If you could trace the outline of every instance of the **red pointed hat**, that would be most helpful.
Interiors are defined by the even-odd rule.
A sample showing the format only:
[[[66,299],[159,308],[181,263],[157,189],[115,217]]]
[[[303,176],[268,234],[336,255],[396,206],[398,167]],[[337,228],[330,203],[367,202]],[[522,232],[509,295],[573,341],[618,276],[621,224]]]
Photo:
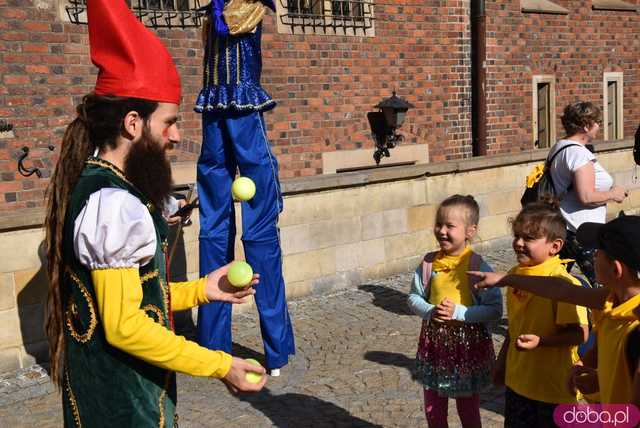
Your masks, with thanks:
[[[154,33],[145,27],[133,14],[124,0],[87,0],[91,60],[99,69],[94,93],[98,95],[109,95],[139,98],[153,101],[180,104],[181,90],[180,78],[175,65],[167,49]]]

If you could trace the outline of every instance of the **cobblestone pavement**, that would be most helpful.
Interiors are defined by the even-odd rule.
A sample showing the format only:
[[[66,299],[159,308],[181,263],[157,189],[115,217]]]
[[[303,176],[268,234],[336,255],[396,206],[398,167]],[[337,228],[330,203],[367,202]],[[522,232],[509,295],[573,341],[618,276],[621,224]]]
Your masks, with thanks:
[[[289,304],[296,334],[297,354],[278,378],[270,378],[264,390],[260,394],[231,396],[222,383],[215,380],[178,375],[178,411],[181,427],[392,427],[409,427],[426,426],[423,412],[421,387],[411,378],[420,324],[419,319],[408,312],[406,302],[411,272],[379,280],[372,280],[351,289],[292,300]],[[0,427],[60,427],[62,423],[59,394],[51,392],[50,384],[43,389],[45,394],[0,407]],[[256,313],[251,312],[234,317],[234,354],[245,358],[253,357],[262,362],[262,349]],[[481,395],[481,413],[484,427],[502,426],[503,390],[494,387]],[[513,264],[513,255],[509,249],[502,247],[487,254],[486,258],[495,269],[503,269]],[[498,349],[505,331],[504,319],[493,333],[494,344]],[[449,420],[451,426],[459,426],[454,400],[450,400]]]

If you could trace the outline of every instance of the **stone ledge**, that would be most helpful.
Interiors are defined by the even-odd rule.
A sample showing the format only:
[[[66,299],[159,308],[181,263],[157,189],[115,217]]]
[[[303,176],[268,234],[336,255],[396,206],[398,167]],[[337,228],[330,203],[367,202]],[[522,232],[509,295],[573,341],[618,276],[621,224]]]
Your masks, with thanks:
[[[521,11],[525,13],[532,13],[555,14],[560,14],[565,15],[569,14],[569,10],[549,0],[521,0]]]
[[[363,171],[320,175],[282,180],[281,185],[284,195],[291,195],[309,193],[342,188],[364,186],[370,184],[406,180],[422,177],[436,176],[448,174],[473,171],[498,167],[522,164],[544,160],[548,152],[547,148],[510,154],[469,158],[443,162],[407,166],[387,167]],[[45,209],[41,208],[19,210],[2,214],[0,218],[0,232],[20,229],[35,228],[43,226]],[[173,164],[176,187],[182,187],[194,183],[196,178],[195,162],[178,162]],[[604,153],[619,150],[633,149],[634,140],[629,138],[624,140],[602,141],[594,143],[595,153]]]
[[[592,10],[612,11],[633,12],[637,12],[638,8],[636,5],[623,0],[592,0]]]
[[[544,160],[548,153],[548,148],[509,154],[468,158],[450,161],[407,166],[389,167],[364,171],[334,174],[319,175],[315,176],[282,180],[282,188],[285,195],[314,192],[339,188],[363,186],[369,184],[448,174],[473,171],[498,167],[522,164]],[[601,141],[594,143],[595,153],[602,153],[633,148],[634,139],[624,139],[605,142]]]

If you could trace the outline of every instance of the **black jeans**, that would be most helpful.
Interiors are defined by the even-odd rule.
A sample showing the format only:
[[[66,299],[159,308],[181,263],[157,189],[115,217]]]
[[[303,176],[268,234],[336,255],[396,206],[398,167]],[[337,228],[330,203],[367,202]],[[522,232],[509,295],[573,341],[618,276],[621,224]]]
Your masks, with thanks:
[[[505,413],[504,428],[556,428],[553,418],[553,413],[557,404],[543,402],[530,399],[519,394],[507,387],[505,393]]]

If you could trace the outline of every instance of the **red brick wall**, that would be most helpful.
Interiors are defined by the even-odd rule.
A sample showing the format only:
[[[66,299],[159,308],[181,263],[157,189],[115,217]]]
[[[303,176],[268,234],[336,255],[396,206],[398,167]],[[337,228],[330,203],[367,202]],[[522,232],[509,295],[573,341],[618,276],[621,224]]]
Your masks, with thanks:
[[[394,90],[414,105],[402,130],[406,137],[404,144],[428,144],[431,161],[470,156],[470,42],[468,1],[446,0],[404,0],[375,5],[375,37],[277,34],[273,14],[265,18],[263,45],[263,85],[278,102],[278,107],[265,115],[274,151],[279,157],[281,178],[321,174],[323,152],[373,147],[366,113]],[[555,1],[570,10],[569,15],[521,14],[519,1],[487,1],[487,74],[489,154],[531,149],[531,80],[536,73],[556,75],[556,132],[561,136],[560,114],[565,104],[580,98],[602,104],[602,72],[624,71],[624,105],[625,135],[632,135],[640,118],[635,106],[639,100],[638,58],[640,18],[636,13],[592,11],[590,2],[563,0]],[[14,138],[0,140],[0,212],[43,205],[43,193],[60,147],[51,153],[46,147],[51,144],[58,146],[66,124],[72,119],[76,102],[94,87],[95,69],[89,62],[86,27],[60,22],[53,0],[0,0],[0,118],[14,125]],[[180,68],[184,90],[181,122],[183,142],[173,156],[179,160],[195,160],[200,148],[200,117],[191,110],[201,82],[201,49],[197,30],[159,30]],[[22,146],[31,147],[28,165],[41,167],[45,178],[23,177],[17,173],[17,160]]]
[[[321,152],[374,146],[365,114],[394,90],[417,107],[409,111],[403,130],[406,137],[404,144],[429,143],[432,161],[470,155],[469,29],[468,1],[403,0],[375,6],[376,34],[373,38],[318,35],[298,35],[276,34],[274,15],[266,17],[263,41],[263,84],[278,103],[278,108],[266,114],[270,137],[280,162],[281,178],[319,174],[322,170]],[[58,146],[65,126],[74,115],[74,106],[82,95],[92,90],[96,72],[89,60],[86,27],[61,22],[55,9],[55,1],[0,0],[0,118],[14,125],[15,138],[0,140],[0,212],[21,208],[42,206],[44,190],[59,148],[52,153],[46,148],[50,143]],[[195,159],[200,148],[199,116],[190,111],[201,82],[201,52],[198,32],[160,29],[160,34],[174,56],[179,67],[184,88],[181,124],[184,142],[174,156],[178,160]],[[17,173],[17,158],[23,145],[31,148],[28,165],[42,167],[44,178],[24,178]],[[50,4],[49,8],[37,8],[34,4]]]
[[[602,108],[603,104],[603,72],[624,72],[624,133],[627,137],[633,135],[640,118],[640,112],[634,107],[638,105],[640,84],[638,66],[640,55],[640,14],[629,12],[595,11],[591,9],[591,1],[577,0],[553,0],[570,11],[568,15],[558,15],[521,13],[519,1],[496,1],[486,1],[487,23],[487,83],[488,105],[488,137],[489,153],[501,153],[532,149],[532,76],[542,74],[555,75],[556,99],[556,131],[558,139],[564,135],[560,120],[563,108],[569,103],[578,100],[592,101]],[[632,4],[636,0],[626,0]]]
[[[0,139],[0,212],[17,209],[43,206],[44,190],[56,161],[62,134],[75,112],[75,106],[84,95],[93,89],[97,69],[91,64],[89,57],[87,27],[63,22],[58,18],[55,1],[39,2],[28,0],[0,0],[0,118],[13,125],[14,138]],[[189,104],[199,89],[201,64],[200,42],[196,31],[172,31],[160,30],[162,35],[179,67],[183,84],[182,127],[185,141],[175,157],[179,159],[195,159],[195,155],[199,150],[199,117],[191,111]],[[30,147],[30,154],[26,163],[27,167],[39,167],[44,175],[41,180],[35,174],[25,179],[17,171],[17,162],[23,146]],[[57,147],[52,153],[48,148],[49,144]],[[35,8],[34,2],[44,6]]]
[[[264,56],[263,84],[279,102],[279,107],[266,118],[271,127],[274,149],[281,163],[281,178],[322,173],[321,152],[374,146],[365,114],[395,89],[399,95],[416,106],[409,112],[403,131],[407,139],[405,143],[428,143],[432,161],[470,154],[470,118],[469,113],[470,91],[470,62],[468,58],[469,34],[468,1],[452,1],[405,0],[384,3],[375,7],[375,37],[357,37],[277,34],[273,30],[273,17],[268,18],[264,39]]]

